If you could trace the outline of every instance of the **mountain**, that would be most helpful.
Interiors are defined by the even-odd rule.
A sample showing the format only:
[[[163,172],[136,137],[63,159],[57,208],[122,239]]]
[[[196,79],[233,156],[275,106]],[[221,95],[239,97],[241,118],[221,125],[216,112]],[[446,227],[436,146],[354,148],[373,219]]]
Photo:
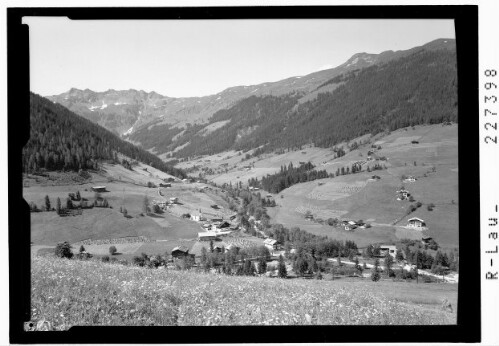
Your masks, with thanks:
[[[275,137],[271,139],[272,147],[276,147],[278,141],[287,146],[294,146],[310,142],[312,137],[305,138],[301,130],[297,135],[300,140],[283,141],[281,137],[273,135],[284,130],[284,117],[293,118],[296,123],[291,125],[291,128],[307,123],[311,111],[319,112],[324,104],[326,94],[329,103],[332,95],[345,95],[345,89],[341,89],[346,84],[358,86],[352,92],[367,92],[369,88],[363,90],[358,83],[361,79],[356,78],[362,70],[361,78],[367,78],[364,70],[377,66],[376,75],[368,78],[383,79],[382,67],[424,52],[434,57],[439,54],[447,55],[454,65],[450,72],[455,78],[455,39],[438,39],[422,46],[400,51],[386,51],[379,54],[357,53],[344,63],[332,69],[315,72],[305,76],[296,76],[279,81],[247,86],[237,86],[229,88],[217,94],[201,97],[173,98],[150,92],[131,90],[97,92],[86,90],[73,89],[63,94],[48,97],[51,101],[62,104],[78,114],[102,126],[134,143],[159,155],[187,157],[192,154],[200,154],[199,150],[191,150],[187,147],[207,145],[206,149],[200,152],[212,153],[216,150],[221,151],[232,148],[244,149],[269,144],[268,136]],[[263,105],[268,101],[275,104],[277,99],[282,100],[287,106],[279,108],[282,114],[264,114],[264,118],[271,122],[273,126],[264,131],[264,126],[259,126],[261,121],[240,119],[240,111],[249,110],[249,103]],[[415,65],[413,60],[406,60],[412,65],[402,68],[401,75],[391,75],[398,80],[405,80],[403,68],[411,68],[410,72],[421,84],[414,83],[409,92],[415,93],[417,88],[423,88],[426,81],[420,79],[413,69],[429,67]],[[398,91],[389,83],[382,88],[392,93],[391,108],[384,109],[384,118],[393,117],[400,113],[400,108],[395,104]],[[344,102],[335,106],[350,108],[357,103],[356,97],[362,96],[349,93],[350,106]],[[382,122],[377,121],[377,116],[368,121],[365,114],[360,116],[379,131]],[[248,141],[248,134],[256,135],[260,131],[266,132],[261,138]],[[215,147],[208,142],[213,141],[210,134],[221,135]],[[330,138],[321,140],[322,145],[338,141]],[[410,113],[427,111],[420,107],[418,111],[411,109]],[[438,103],[437,94],[428,96],[436,99],[431,102]],[[439,82],[432,78],[432,82],[443,85],[444,81]],[[362,130],[354,132],[365,133],[365,125]],[[344,121],[343,116],[335,120]],[[455,118],[455,116],[447,116],[442,118]],[[255,132],[257,124],[261,129]],[[380,110],[378,105],[372,108]],[[343,91],[336,92],[337,87]],[[371,98],[369,102],[377,102]],[[379,96],[379,90],[374,92]],[[262,103],[257,100],[267,100]],[[351,113],[355,117],[360,117]]]
[[[180,177],[185,177],[183,171],[167,165],[156,156],[121,139],[109,131],[98,125],[73,113],[63,106],[54,103],[38,95],[30,93],[30,138],[23,150],[23,172],[37,172],[43,169],[48,171],[59,170],[77,171],[81,169],[95,169],[102,160],[117,161],[118,153],[122,154],[133,160],[144,162],[164,172]],[[92,97],[92,92],[86,91],[87,96]]]
[[[325,82],[344,73],[376,64],[380,64],[412,54],[419,50],[451,49],[455,51],[455,40],[447,39],[438,39],[422,46],[402,51],[386,51],[379,54],[357,53],[346,62],[334,68],[316,72],[303,76],[297,76],[278,81],[246,86],[235,86],[216,94],[202,97],[192,97],[174,98],[161,95],[155,92],[148,93],[142,90],[138,91],[133,89],[117,91],[112,89],[102,92],[95,92],[88,89],[82,90],[74,88],[59,95],[47,96],[51,101],[59,103],[76,113],[98,124],[119,135],[129,135],[145,124],[157,125],[168,124],[177,127],[185,127],[187,123],[204,123],[216,112],[234,105],[237,101],[250,96],[272,95],[277,96],[293,93],[300,94],[306,101],[316,97],[319,92],[326,91],[331,91],[331,86],[321,86]]]
[[[228,150],[243,151],[259,148],[259,152],[298,147],[309,144],[321,147],[330,147],[347,140],[369,133],[373,134],[419,124],[430,124],[448,121],[457,122],[457,71],[455,49],[431,49],[427,50],[415,50],[412,54],[338,75],[319,84],[315,97],[297,92],[277,96],[271,95],[254,95],[239,101],[229,108],[218,111],[209,119],[208,124],[194,124],[184,129],[161,125],[142,127],[128,137],[159,154],[167,153],[167,157],[187,158],[202,155],[210,155]],[[362,61],[375,61],[372,57],[358,54],[350,63]]]

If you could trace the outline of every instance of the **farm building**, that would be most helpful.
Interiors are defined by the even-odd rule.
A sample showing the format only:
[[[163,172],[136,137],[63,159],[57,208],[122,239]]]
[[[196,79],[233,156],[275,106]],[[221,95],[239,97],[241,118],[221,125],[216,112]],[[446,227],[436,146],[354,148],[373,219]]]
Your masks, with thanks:
[[[217,217],[216,218],[212,218],[211,221],[211,222],[215,223],[216,222],[223,222],[223,218]]]
[[[385,256],[388,254],[389,254],[394,258],[395,258],[397,249],[395,245],[380,245],[380,256]]]
[[[177,203],[178,202],[178,198],[176,197],[171,197],[170,199],[170,203]]]
[[[232,221],[233,220],[237,218],[237,214],[234,214],[230,216],[229,219],[230,220]]]
[[[419,218],[415,217],[408,220],[407,227],[417,229],[422,229],[426,227],[425,221]]]
[[[220,245],[215,245],[213,248],[215,253],[216,252],[223,253],[225,249],[224,246]]]
[[[200,222],[201,221],[206,221],[206,218],[200,213],[191,213],[191,220]]]
[[[93,191],[98,192],[106,192],[107,190],[106,191],[106,186],[95,186],[91,188]]]
[[[354,224],[355,225],[348,224],[344,225],[345,232],[346,231],[350,231],[355,229],[358,227]]]
[[[232,233],[232,231],[225,231],[217,230],[215,231],[217,236],[223,236],[221,237],[228,235]]]
[[[165,209],[167,206],[167,202],[163,201],[156,201],[156,200],[151,203],[154,205],[158,205],[161,209]]]
[[[225,249],[227,250],[225,251],[229,251],[235,249],[233,250],[237,249],[241,248],[233,244],[229,244]]]
[[[222,221],[218,226],[218,228],[222,229],[223,228],[227,228],[231,226],[229,222],[225,221]]]
[[[174,248],[173,248],[171,252],[172,257],[175,258],[182,258],[189,255],[189,253],[188,255],[189,250],[187,247],[183,246],[178,246]]]
[[[166,188],[171,187],[171,183],[160,183],[159,185],[160,187],[164,187]]]
[[[205,241],[216,240],[216,234],[215,232],[207,231],[205,232],[199,232],[198,235],[198,239],[201,241]]]
[[[404,200],[409,198],[410,196],[410,195],[409,191],[405,190],[406,189],[402,189],[397,191],[396,190],[397,196],[397,200]]]
[[[414,177],[412,176],[410,176],[406,178],[405,177],[404,182],[415,182],[417,179]]]
[[[279,244],[278,241],[270,238],[268,238],[264,240],[264,245],[271,250],[277,250],[279,248]]]

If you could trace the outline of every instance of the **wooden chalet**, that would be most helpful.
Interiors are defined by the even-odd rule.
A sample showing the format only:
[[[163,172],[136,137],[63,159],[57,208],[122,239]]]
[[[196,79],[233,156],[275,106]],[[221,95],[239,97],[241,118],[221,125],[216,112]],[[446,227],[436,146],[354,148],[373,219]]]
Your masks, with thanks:
[[[173,258],[181,258],[185,257],[189,255],[189,250],[187,247],[183,246],[177,246],[172,249],[171,254]]]
[[[421,229],[426,228],[426,224],[425,223],[422,219],[415,217],[408,219],[407,227],[417,229]]]

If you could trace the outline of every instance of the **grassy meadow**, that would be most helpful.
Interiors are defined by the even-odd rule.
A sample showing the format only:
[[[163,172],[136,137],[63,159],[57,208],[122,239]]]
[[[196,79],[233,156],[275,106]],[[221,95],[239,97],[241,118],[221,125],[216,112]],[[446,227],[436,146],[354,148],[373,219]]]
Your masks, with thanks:
[[[82,261],[41,257],[34,257],[32,261],[32,302],[31,319],[35,322],[44,321],[45,328],[52,330],[66,330],[75,325],[125,325],[130,326],[171,325],[303,325],[307,324],[328,325],[443,325],[456,323],[456,308],[453,313],[441,310],[442,299],[447,299],[456,307],[457,287],[443,284],[416,284],[399,282],[356,282],[276,279],[260,277],[241,277],[161,269],[156,270],[92,261]]]

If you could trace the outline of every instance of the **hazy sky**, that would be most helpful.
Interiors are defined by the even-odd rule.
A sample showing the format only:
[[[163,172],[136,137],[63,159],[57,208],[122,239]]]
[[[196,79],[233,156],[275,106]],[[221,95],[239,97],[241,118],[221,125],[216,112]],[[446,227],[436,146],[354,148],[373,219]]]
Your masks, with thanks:
[[[359,52],[378,53],[387,50],[398,50],[411,48],[438,38],[455,38],[454,24],[452,20],[233,20],[97,21],[72,21],[66,18],[25,18],[30,27],[30,54],[31,90],[44,96],[62,93],[73,87],[97,91],[129,89],[152,91],[171,97],[200,96],[215,94],[231,86],[255,84],[280,80],[288,77],[304,75],[315,71],[340,65],[354,54]]]

